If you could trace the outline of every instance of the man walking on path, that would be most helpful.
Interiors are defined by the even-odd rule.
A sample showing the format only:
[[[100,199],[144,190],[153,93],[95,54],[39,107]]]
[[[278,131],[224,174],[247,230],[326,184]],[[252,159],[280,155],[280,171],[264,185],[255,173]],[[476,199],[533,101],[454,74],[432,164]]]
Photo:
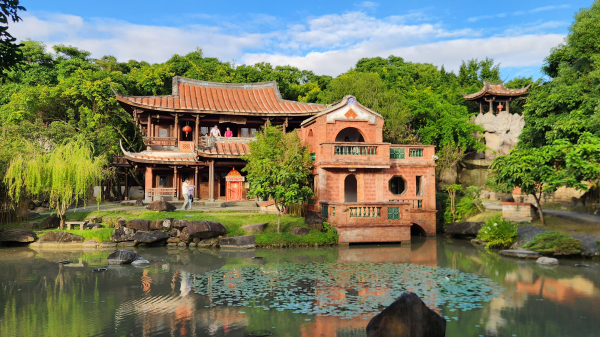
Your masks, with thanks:
[[[188,181],[187,179],[183,182],[182,187],[182,191],[181,189],[184,198],[184,202],[182,208],[182,210],[185,210],[189,199],[188,192]]]
[[[189,179],[188,182],[188,191],[189,207],[190,211],[192,209],[192,205],[194,198],[194,185],[190,183],[189,184]]]

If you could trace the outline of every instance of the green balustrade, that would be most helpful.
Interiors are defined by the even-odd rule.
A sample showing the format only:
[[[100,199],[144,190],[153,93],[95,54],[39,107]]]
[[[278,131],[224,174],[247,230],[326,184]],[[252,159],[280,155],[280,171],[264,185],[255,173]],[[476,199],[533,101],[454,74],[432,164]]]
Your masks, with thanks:
[[[405,157],[405,149],[401,148],[390,148],[390,159],[404,159]]]
[[[334,149],[334,154],[337,155],[377,155],[377,146],[356,146],[336,145]]]
[[[423,157],[423,149],[409,149],[409,157]]]

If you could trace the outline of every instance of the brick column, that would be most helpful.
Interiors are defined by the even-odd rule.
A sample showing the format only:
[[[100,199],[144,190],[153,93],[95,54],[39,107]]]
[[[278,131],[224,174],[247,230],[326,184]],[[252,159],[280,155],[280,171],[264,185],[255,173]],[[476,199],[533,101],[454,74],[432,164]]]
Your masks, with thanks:
[[[147,166],[149,167],[146,167],[145,178],[145,201],[148,202],[152,201],[152,199],[150,195],[149,196],[149,191],[152,187],[153,179],[152,167]]]

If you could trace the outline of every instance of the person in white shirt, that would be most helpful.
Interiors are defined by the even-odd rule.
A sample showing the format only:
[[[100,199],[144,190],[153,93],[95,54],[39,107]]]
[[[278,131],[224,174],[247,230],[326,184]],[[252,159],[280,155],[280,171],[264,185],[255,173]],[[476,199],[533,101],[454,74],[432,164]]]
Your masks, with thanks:
[[[184,199],[184,204],[183,202],[182,210],[186,210],[186,206],[188,203],[189,198],[188,193],[188,180],[185,180],[182,185],[181,191],[183,195]]]
[[[216,137],[220,137],[221,135],[220,131],[217,125],[216,124],[212,130],[211,128],[211,132],[210,132],[212,136]]]

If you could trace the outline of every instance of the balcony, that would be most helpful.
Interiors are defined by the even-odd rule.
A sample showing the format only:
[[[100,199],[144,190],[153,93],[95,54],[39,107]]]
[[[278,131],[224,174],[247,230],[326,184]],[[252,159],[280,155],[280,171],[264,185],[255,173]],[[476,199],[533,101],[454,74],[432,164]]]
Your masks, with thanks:
[[[322,143],[320,153],[316,153],[315,158],[315,163],[321,167],[332,168],[388,168],[392,165],[389,156],[390,143],[369,143],[347,142],[334,142],[330,143]]]
[[[172,146],[176,147],[178,144],[177,138],[173,137],[143,137],[143,141],[146,146]]]

